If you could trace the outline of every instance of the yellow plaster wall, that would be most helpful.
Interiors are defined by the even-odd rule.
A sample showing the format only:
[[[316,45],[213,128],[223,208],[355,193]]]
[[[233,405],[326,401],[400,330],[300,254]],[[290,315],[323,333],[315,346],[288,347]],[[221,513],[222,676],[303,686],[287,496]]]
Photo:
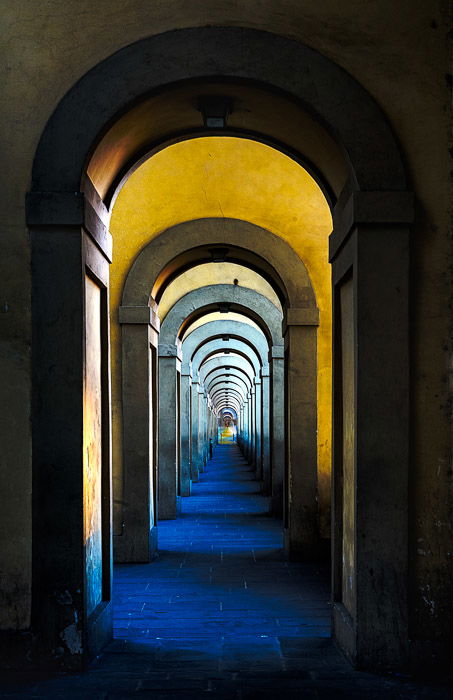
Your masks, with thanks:
[[[330,269],[328,262],[328,237],[332,229],[330,210],[318,185],[302,167],[285,155],[261,143],[233,137],[206,137],[175,144],[157,153],[134,172],[117,197],[112,213],[110,227],[114,240],[114,260],[111,267],[112,351],[112,394],[115,408],[113,426],[114,452],[114,476],[117,494],[121,489],[120,419],[121,413],[119,327],[116,320],[125,278],[136,255],[150,240],[163,230],[183,221],[207,217],[228,217],[246,220],[269,230],[289,243],[305,264],[313,285],[320,314],[318,341],[318,459],[321,510],[324,535],[328,536],[326,512],[328,508],[331,464],[331,302]],[[194,286],[198,286],[196,273],[191,279]]]

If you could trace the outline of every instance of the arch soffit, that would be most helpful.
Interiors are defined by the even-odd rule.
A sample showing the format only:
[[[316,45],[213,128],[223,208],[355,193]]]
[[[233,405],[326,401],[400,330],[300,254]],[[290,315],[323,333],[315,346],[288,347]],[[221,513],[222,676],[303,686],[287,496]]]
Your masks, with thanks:
[[[219,417],[229,417],[233,419],[233,420],[237,420],[237,413],[235,409],[229,407],[225,407],[225,408],[220,409]]]
[[[238,391],[231,389],[227,392],[225,387],[225,389],[219,389],[215,392],[209,394],[213,403],[216,404],[218,400],[222,398],[226,398],[227,394],[231,395],[233,397],[234,395],[241,404],[244,400],[244,396]]]
[[[225,342],[220,339],[207,342],[193,357],[192,366],[193,373],[198,372],[201,366],[211,355],[220,351],[234,352],[242,356],[248,362],[252,369],[255,376],[259,376],[261,364],[259,356],[254,353],[250,353],[250,346],[243,342],[238,340],[228,341],[228,346],[225,347]]]
[[[199,374],[201,381],[205,381],[208,375],[218,369],[224,370],[228,367],[231,367],[243,373],[251,383],[255,375],[252,367],[249,362],[245,360],[242,356],[236,355],[227,358],[225,357],[209,358],[199,367]]]
[[[252,387],[252,385],[249,386],[245,380],[234,382],[230,380],[224,380],[220,377],[218,377],[219,382],[215,382],[205,389],[210,396],[216,391],[220,389],[224,390],[229,388],[239,393],[244,401]]]
[[[294,40],[256,29],[226,26],[222,27],[197,27],[170,31],[141,40],[121,49],[92,68],[63,97],[46,125],[37,149],[33,168],[32,187],[37,192],[74,192],[79,190],[87,163],[96,145],[108,127],[146,96],[182,81],[227,78],[264,85],[285,93],[302,106],[333,135],[344,150],[356,190],[406,190],[406,179],[398,147],[388,122],[372,97],[354,78],[329,59]]]
[[[234,402],[230,402],[222,401],[216,406],[216,415],[218,416],[219,413],[222,409],[227,408],[227,409],[231,408],[231,404]],[[240,412],[240,407],[235,401],[234,404],[236,407],[235,412],[238,413]]]
[[[240,394],[244,398],[244,385],[234,381],[230,380],[223,380],[219,379],[219,381],[214,383],[207,387],[207,391],[212,395],[216,392],[220,390],[233,390]]]
[[[234,409],[223,409],[223,415],[227,415],[228,414],[235,418],[234,413],[235,413]]]
[[[234,374],[229,371],[227,375],[224,370],[215,375],[213,373],[208,380],[204,383],[208,392],[217,383],[222,382],[229,382],[238,386],[244,387],[247,392],[249,386],[244,378],[238,374]]]
[[[305,265],[288,243],[275,234],[255,224],[238,219],[214,217],[209,217],[180,223],[165,230],[144,247],[133,263],[126,279],[121,302],[125,306],[147,305],[160,297],[167,285],[181,273],[193,266],[214,261],[233,262],[247,266],[261,274],[272,286],[282,302],[291,307],[302,308],[316,308],[315,294]]]
[[[199,373],[200,377],[204,376],[202,380],[205,383],[219,376],[226,376],[226,370],[232,376],[237,378],[241,378],[250,389],[253,383],[254,374],[251,370],[250,366],[246,369],[232,365],[218,366],[210,369],[208,363],[200,368]],[[203,375],[203,370],[204,366],[208,368],[207,372]],[[227,366],[231,369],[226,369]]]
[[[214,396],[217,391],[222,390],[227,390],[235,391],[243,398],[246,396],[247,389],[244,390],[244,386],[237,382],[230,380],[225,380],[219,379],[219,381],[209,385],[206,389],[211,396]]]
[[[170,310],[162,323],[159,341],[161,343],[175,344],[186,328],[192,321],[210,312],[214,306],[217,311],[218,305],[229,304],[229,310],[234,311],[238,310],[251,318],[258,323],[267,337],[275,345],[282,345],[282,314],[272,302],[264,296],[253,290],[233,285],[223,285],[211,285],[193,290],[179,299]]]
[[[183,361],[187,356],[187,361],[191,360],[193,356],[206,342],[228,336],[232,339],[241,340],[249,344],[254,351],[260,356],[263,362],[267,362],[268,344],[265,338],[257,330],[248,324],[235,321],[214,321],[203,325],[195,330],[184,339],[182,345]]]

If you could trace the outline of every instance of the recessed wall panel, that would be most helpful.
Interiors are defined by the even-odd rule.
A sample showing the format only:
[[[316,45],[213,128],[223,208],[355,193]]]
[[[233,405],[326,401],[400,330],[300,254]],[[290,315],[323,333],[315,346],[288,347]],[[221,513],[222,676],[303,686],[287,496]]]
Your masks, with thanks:
[[[86,579],[86,596],[87,612],[89,615],[102,600],[102,366],[101,323],[101,291],[98,285],[86,276],[85,283],[86,317],[84,397],[84,536]]]
[[[340,295],[341,319],[342,393],[343,439],[343,452],[342,456],[343,472],[343,510],[342,517],[343,527],[342,550],[342,602],[350,614],[354,617],[356,593],[355,576],[355,478],[356,474],[355,461],[355,389],[354,366],[354,327],[353,282],[352,277],[341,286]]]

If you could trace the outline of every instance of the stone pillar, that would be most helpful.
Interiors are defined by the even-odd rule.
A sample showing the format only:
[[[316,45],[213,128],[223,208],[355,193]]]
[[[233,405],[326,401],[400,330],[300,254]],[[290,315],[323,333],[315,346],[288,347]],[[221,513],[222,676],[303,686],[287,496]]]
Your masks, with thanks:
[[[106,226],[108,214],[100,201],[92,204],[83,192],[31,192],[27,196],[27,222],[29,226],[32,261],[32,373],[33,547],[33,586],[32,607],[33,651],[44,665],[58,665],[59,669],[79,669],[96,655],[112,637],[111,577],[112,570],[111,509],[111,412],[109,336],[109,265],[111,261],[111,237]],[[26,635],[17,644],[26,649]]]
[[[407,600],[408,562],[408,478],[410,458],[409,447],[409,230],[407,224],[413,220],[413,198],[409,192],[354,192],[342,207],[338,204],[334,213],[334,229],[330,241],[330,257],[332,264],[334,321],[334,417],[332,530],[333,534],[333,634],[340,646],[354,663],[364,667],[401,668],[407,661],[409,647]]]
[[[271,477],[272,500],[271,501],[272,514],[276,517],[283,517],[283,500],[285,465],[285,429],[284,406],[284,346],[273,346],[271,350],[271,362],[270,366],[271,376]]]
[[[200,467],[199,442],[199,417],[200,413],[199,408],[199,381],[198,376],[192,378],[191,390],[192,394],[191,399],[191,463],[190,461],[191,479],[192,482],[198,482]]]
[[[249,461],[250,445],[249,418],[250,400],[249,402],[250,395],[248,391],[247,394],[244,405],[244,456],[247,461]]]
[[[159,428],[158,471],[159,475],[158,486],[158,498],[159,520],[175,519],[177,515],[178,476],[179,466],[178,462],[179,452],[179,388],[181,363],[176,346],[168,344],[159,344],[158,348],[159,364],[159,413],[158,422]]]
[[[286,315],[283,323],[284,331],[286,362],[286,438],[287,470],[284,501],[285,507],[285,526],[286,548],[291,559],[312,560],[319,556],[319,543],[317,521],[317,328],[319,321],[319,313],[317,309],[290,309],[286,310]]]
[[[180,495],[183,497],[190,496],[191,492],[191,403],[192,387],[191,383],[192,379],[190,367],[183,364],[181,372],[180,407],[180,430],[181,448],[180,471]]]
[[[256,392],[254,384],[251,389],[250,404],[250,420],[251,428],[250,432],[251,436],[250,447],[250,463],[256,468],[256,433],[257,429],[256,424]]]
[[[203,429],[204,422],[205,416],[205,394],[203,386],[199,383],[198,394],[198,407],[199,405],[198,414],[198,436],[197,440],[198,448],[199,472],[204,472],[205,462],[204,448]]]
[[[119,321],[122,327],[122,392],[123,414],[123,470],[122,521],[119,528],[120,534],[114,537],[114,555],[117,562],[148,562],[154,557],[157,549],[156,477],[157,473],[156,437],[157,387],[156,349],[158,340],[159,320],[155,311],[148,307],[130,307],[124,306],[119,308]]]
[[[255,472],[256,478],[260,481],[262,481],[262,392],[261,379],[255,377]]]
[[[245,456],[245,445],[244,426],[245,416],[244,418],[245,407],[245,403],[243,402],[240,407],[238,419],[238,437],[239,435],[238,443],[244,456]]]
[[[208,432],[208,396],[206,390],[203,390],[202,403],[201,441],[202,451],[203,467],[205,468],[207,464],[208,458],[207,438]]]
[[[209,410],[210,417],[210,419],[209,444],[212,439],[213,445],[213,447],[216,441],[216,417],[211,407],[210,412]],[[208,458],[210,458],[210,448],[209,451]]]
[[[270,418],[271,409],[270,402],[270,375],[269,366],[267,365],[262,367],[261,371],[262,391],[262,477],[262,490],[264,495],[270,495],[271,491],[271,459]]]

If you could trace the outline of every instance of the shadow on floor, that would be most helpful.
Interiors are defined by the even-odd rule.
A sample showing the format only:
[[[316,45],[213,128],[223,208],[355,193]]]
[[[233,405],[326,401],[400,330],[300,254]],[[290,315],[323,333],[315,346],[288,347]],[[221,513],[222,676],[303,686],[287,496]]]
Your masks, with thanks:
[[[287,700],[371,700],[375,698],[445,700],[453,696],[446,687],[418,684],[404,677],[385,677],[354,671],[330,640],[329,577],[327,567],[287,562],[282,550],[282,523],[269,516],[269,500],[259,494],[258,484],[236,445],[215,447],[214,458],[193,488],[192,497],[181,499],[181,516],[176,520],[159,523],[159,558],[150,564],[116,566],[114,579],[115,639],[96,663],[84,673],[48,677],[11,674],[4,678],[2,697],[51,698],[145,698],[167,700],[231,699],[240,700],[278,700],[280,694]]]

